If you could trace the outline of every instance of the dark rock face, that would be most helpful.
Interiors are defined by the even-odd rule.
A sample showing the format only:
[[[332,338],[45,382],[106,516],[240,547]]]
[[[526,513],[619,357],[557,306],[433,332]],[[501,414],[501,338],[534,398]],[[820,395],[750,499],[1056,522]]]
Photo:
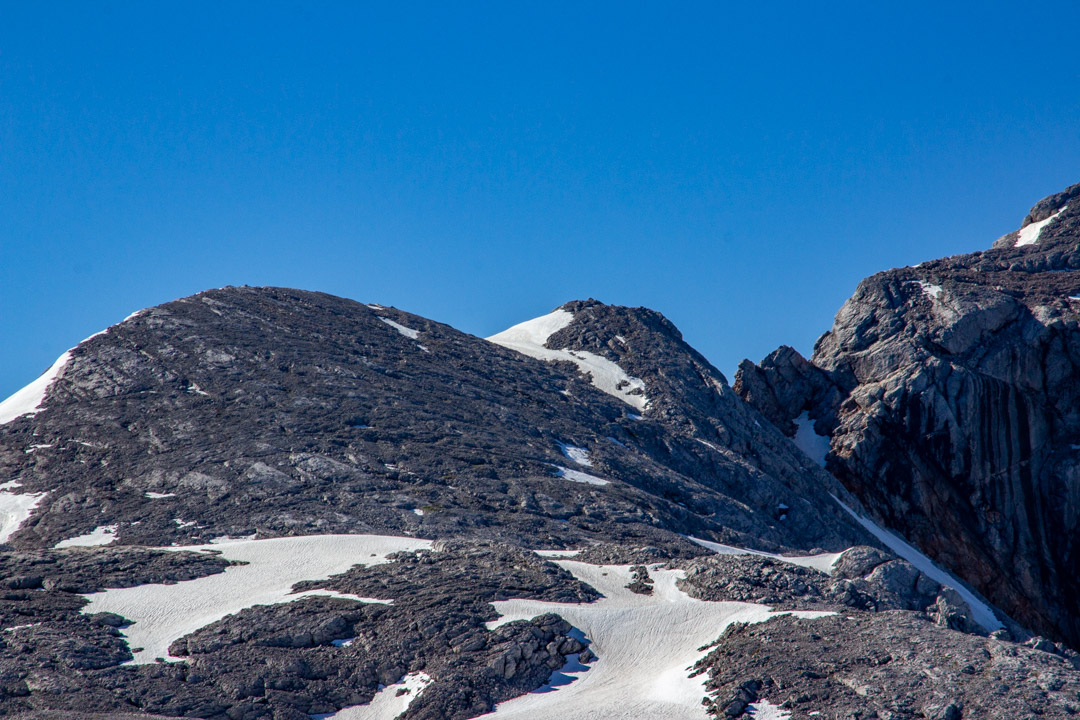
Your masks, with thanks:
[[[734,388],[790,435],[792,418],[807,410],[818,432],[832,437],[828,467],[885,526],[899,530],[935,560],[956,572],[1011,615],[1039,632],[1080,645],[1080,397],[1080,184],[1038,203],[1025,220],[1021,231],[1004,236],[992,250],[880,273],[865,280],[837,315],[833,329],[821,338],[809,363],[788,347],[771,354],[760,366],[743,363]]]
[[[151,308],[78,346],[62,376],[51,386],[43,411],[0,426],[0,475],[21,482],[20,492],[49,493],[9,542],[18,547],[43,547],[115,523],[119,543],[149,545],[204,543],[216,536],[274,536],[340,532],[503,539],[526,546],[556,547],[592,541],[681,542],[680,532],[771,549],[824,547],[835,551],[868,539],[828,498],[827,491],[843,492],[828,475],[808,466],[779,433],[736,397],[720,375],[683,342],[671,324],[652,311],[571,304],[579,317],[559,335],[578,333],[577,345],[622,333],[639,354],[608,353],[650,383],[651,407],[635,420],[627,405],[593,387],[572,365],[542,362],[422,318],[321,294],[279,289],[228,288]],[[602,486],[556,477],[560,466],[580,470],[610,483]],[[579,466],[560,449],[569,444],[587,450],[592,466]],[[791,508],[782,523],[774,510],[781,502]]]
[[[807,621],[782,616],[758,625],[732,625],[718,641],[718,647],[696,666],[710,675],[706,683],[712,694],[708,709],[716,718],[745,717],[746,703],[764,700],[791,713],[792,720],[808,720],[813,717],[838,717],[899,720],[935,718],[939,720],[1074,717],[1080,710],[1080,674],[1075,671],[1076,658],[942,629],[900,610],[877,613],[844,613]]]

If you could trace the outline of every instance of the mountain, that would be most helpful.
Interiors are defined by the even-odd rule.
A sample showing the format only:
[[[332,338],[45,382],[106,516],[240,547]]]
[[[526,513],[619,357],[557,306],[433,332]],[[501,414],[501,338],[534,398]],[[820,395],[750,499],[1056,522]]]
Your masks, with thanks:
[[[992,249],[883,272],[864,280],[837,315],[832,330],[820,339],[809,362],[789,347],[776,350],[758,365],[743,362],[734,385],[738,393],[792,437],[797,423],[828,439],[827,468],[858,498],[880,524],[899,530],[937,562],[957,573],[1017,620],[1043,634],[1076,646],[1080,643],[1080,313],[1080,184],[1036,203],[1019,228],[996,241]]]
[[[291,289],[228,287],[143,310],[74,347],[36,381],[0,405],[0,714],[28,718],[441,718],[813,718],[967,718],[1065,717],[1080,711],[1080,654],[992,587],[970,586],[930,561],[943,541],[970,542],[974,557],[983,538],[953,533],[945,522],[936,546],[917,531],[919,509],[901,494],[877,497],[839,464],[841,409],[852,403],[849,376],[784,351],[759,367],[745,364],[734,387],[657,311],[578,300],[484,340],[393,308]],[[1035,253],[1057,230],[1063,213],[1044,225]],[[943,272],[917,277],[960,293]]]

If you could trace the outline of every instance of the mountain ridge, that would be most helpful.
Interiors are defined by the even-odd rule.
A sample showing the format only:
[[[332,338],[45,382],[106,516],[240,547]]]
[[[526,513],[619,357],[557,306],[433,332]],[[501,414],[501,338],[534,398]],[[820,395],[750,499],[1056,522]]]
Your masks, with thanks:
[[[1068,273],[1080,268],[1071,190],[1035,207],[1008,247],[877,274],[863,282],[809,361],[788,347],[740,368],[733,386],[657,311],[576,300],[484,340],[398,309],[288,288],[223,287],[143,310],[76,346],[0,422],[0,713],[23,717],[122,718],[463,720],[491,716],[620,720],[661,716],[678,720],[749,717],[922,719],[1068,717],[1080,712],[1080,660],[1037,597],[1022,605],[1025,577],[990,588],[969,570],[990,567],[995,548],[972,525],[929,514],[919,498],[943,496],[962,509],[965,499],[946,477],[896,475],[905,458],[920,472],[951,449],[946,434],[924,444],[921,430],[947,415],[957,443],[1012,448],[1026,419],[1014,414],[1004,428],[988,413],[973,436],[950,404],[963,397],[997,397],[1003,408],[1029,407],[1032,386],[1066,410],[1078,390],[1067,390],[1070,373],[1034,375],[1012,350],[1073,332]],[[948,393],[965,362],[984,370],[997,395]],[[890,527],[974,582],[975,592],[940,569]],[[1071,421],[1064,413],[1048,437],[1060,446]],[[911,411],[925,395],[939,414]],[[824,438],[826,471],[812,458]],[[958,568],[945,550],[974,561]],[[1016,616],[992,607],[979,590]]]

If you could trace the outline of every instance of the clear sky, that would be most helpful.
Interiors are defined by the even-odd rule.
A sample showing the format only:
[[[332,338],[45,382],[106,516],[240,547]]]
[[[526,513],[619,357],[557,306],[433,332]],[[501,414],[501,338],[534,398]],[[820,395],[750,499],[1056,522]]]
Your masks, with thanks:
[[[0,398],[32,380],[69,346],[141,308],[225,284],[293,286],[391,305],[485,336],[578,297],[659,309],[728,376],[744,356],[757,360],[783,342],[807,353],[861,278],[878,270],[988,247],[1042,197],[1080,180],[1080,69],[1076,56],[1080,3],[556,2],[517,3],[0,2]]]

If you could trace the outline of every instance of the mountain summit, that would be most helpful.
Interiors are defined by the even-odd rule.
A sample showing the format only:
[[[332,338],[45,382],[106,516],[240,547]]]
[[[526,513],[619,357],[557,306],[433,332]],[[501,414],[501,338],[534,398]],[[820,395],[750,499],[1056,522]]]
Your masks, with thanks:
[[[402,310],[287,288],[226,287],[143,310],[70,349],[39,379],[0,406],[0,715],[31,718],[379,719],[564,718],[967,718],[1068,717],[1080,712],[1080,656],[1075,651],[1075,450],[1080,440],[1076,372],[1080,262],[1074,189],[1037,205],[1021,228],[986,252],[878,274],[861,284],[809,361],[785,347],[757,366],[744,362],[733,386],[658,312],[577,300],[483,340]]]
[[[1080,645],[1080,534],[1080,352],[1080,184],[1036,203],[1018,230],[1001,237],[990,250],[879,273],[863,281],[806,361],[790,348],[780,348],[757,366],[744,361],[735,380],[736,391],[792,436],[792,420],[803,414],[829,442],[828,469],[856,494],[879,522],[898,530],[943,565],[961,575],[1016,618],[1049,636]]]

